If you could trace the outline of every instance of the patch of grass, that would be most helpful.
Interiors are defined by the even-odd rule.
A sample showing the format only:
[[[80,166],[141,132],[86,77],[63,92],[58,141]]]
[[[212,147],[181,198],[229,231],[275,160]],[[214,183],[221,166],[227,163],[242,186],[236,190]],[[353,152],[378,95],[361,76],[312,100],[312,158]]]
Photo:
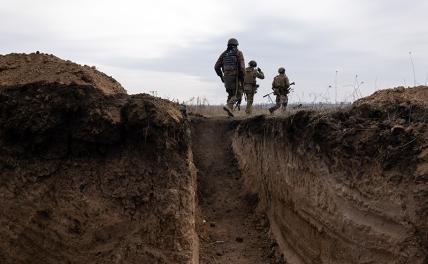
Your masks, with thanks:
[[[294,114],[301,110],[310,110],[319,112],[323,113],[327,113],[335,111],[346,108],[350,106],[350,104],[327,104],[323,103],[315,104],[293,104],[288,105],[286,111],[283,111],[282,108],[277,110],[274,114],[274,116],[286,116]],[[223,109],[223,105],[188,105],[187,108],[188,113],[198,115],[209,117],[224,117],[228,115]],[[249,116],[264,115],[271,115],[268,110],[273,104],[255,104],[253,108],[252,114]],[[242,105],[240,111],[236,110],[233,112],[236,117],[249,117],[245,112],[245,105]]]

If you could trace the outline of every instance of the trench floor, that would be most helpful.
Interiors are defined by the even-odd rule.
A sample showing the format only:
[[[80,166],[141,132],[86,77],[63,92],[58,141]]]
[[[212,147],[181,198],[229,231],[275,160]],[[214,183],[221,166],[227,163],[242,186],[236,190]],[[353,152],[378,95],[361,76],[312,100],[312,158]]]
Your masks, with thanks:
[[[257,198],[245,195],[242,178],[232,151],[231,142],[232,132],[230,128],[231,124],[230,119],[211,118],[207,119],[192,119],[192,145],[195,164],[198,170],[198,214],[197,227],[200,243],[200,264],[222,263],[245,264],[277,263],[274,256],[274,242],[269,238],[268,221],[263,217],[255,213]]]

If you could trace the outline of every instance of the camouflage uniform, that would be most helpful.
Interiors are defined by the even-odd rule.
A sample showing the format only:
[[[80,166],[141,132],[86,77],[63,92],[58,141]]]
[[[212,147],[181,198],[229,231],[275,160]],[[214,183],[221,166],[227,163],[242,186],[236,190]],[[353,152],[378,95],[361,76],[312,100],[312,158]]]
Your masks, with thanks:
[[[233,109],[234,104],[238,101],[240,91],[243,91],[241,86],[244,79],[245,71],[245,65],[243,53],[235,46],[232,46],[222,53],[215,64],[214,68],[218,76],[222,77],[228,96],[227,101],[227,105],[229,109]],[[241,96],[242,99],[242,93]]]
[[[278,109],[282,106],[283,106],[283,111],[285,111],[288,103],[288,96],[290,85],[289,80],[286,74],[285,73],[281,73],[275,77],[273,82],[272,84],[272,88],[276,97],[276,105],[268,109],[272,113]]]
[[[257,83],[256,78],[263,79],[264,79],[264,74],[259,67],[256,71],[255,67],[246,67],[245,74],[244,83],[244,87],[243,89],[247,99],[246,114],[251,114],[252,112],[252,105],[253,103],[254,95],[257,91],[258,86]]]

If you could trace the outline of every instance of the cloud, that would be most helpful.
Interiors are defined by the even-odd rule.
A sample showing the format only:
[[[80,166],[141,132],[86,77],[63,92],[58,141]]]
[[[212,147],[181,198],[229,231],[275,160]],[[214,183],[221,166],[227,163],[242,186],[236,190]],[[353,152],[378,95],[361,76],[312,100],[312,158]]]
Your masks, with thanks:
[[[214,82],[207,81],[196,76],[192,76],[185,74],[169,72],[169,73],[156,71],[127,69],[105,66],[98,69],[107,72],[115,72],[115,78],[122,80],[122,85],[127,88],[128,92],[132,94],[144,92],[152,94],[154,93],[158,96],[172,100],[181,102],[186,101],[194,97],[199,97],[202,99],[206,99],[209,103],[220,102],[224,101],[222,94],[224,93],[225,89]]]
[[[218,29],[240,30],[241,24],[227,25],[227,16],[232,16],[233,10],[226,12],[225,3],[221,4],[211,0],[205,1],[180,1],[168,0],[147,2],[130,0],[118,2],[114,0],[92,1],[78,0],[72,1],[44,0],[35,2],[31,0],[17,0],[8,2],[2,9],[2,32],[17,33],[24,35],[45,34],[53,31],[55,44],[58,49],[72,49],[77,46],[84,47],[89,50],[100,50],[94,54],[101,57],[103,53],[112,52],[118,55],[131,56],[142,58],[155,58],[166,56],[171,48],[181,47],[185,48],[204,39],[208,36],[215,36]],[[13,20],[13,27],[5,25],[10,25]]]
[[[338,98],[350,100],[354,91],[355,76],[364,83],[361,87],[361,93],[366,95],[379,88],[414,83],[408,51],[412,51],[418,83],[425,83],[428,72],[428,53],[426,49],[428,42],[427,18],[424,11],[428,9],[428,1],[415,0],[410,3],[401,0],[357,1],[346,0],[304,1],[271,0],[263,2],[253,0],[239,1],[213,0],[199,1],[195,0],[181,1],[168,0],[151,2],[131,0],[124,1],[102,0],[87,1],[43,0],[39,1],[15,0],[3,3],[0,12],[0,53],[28,52],[40,50],[82,63],[96,65],[118,79],[130,92],[146,92],[157,89],[160,94],[183,100],[192,96],[206,96],[210,102],[224,103],[225,92],[213,70],[213,64],[224,48],[227,39],[233,36],[238,38],[247,61],[255,58],[266,73],[267,79],[260,82],[261,86],[255,102],[262,102],[261,94],[269,92],[271,80],[279,66],[285,66],[291,79],[296,81],[294,99],[310,101],[316,97],[334,100],[330,86],[334,83],[336,70],[338,70]]]

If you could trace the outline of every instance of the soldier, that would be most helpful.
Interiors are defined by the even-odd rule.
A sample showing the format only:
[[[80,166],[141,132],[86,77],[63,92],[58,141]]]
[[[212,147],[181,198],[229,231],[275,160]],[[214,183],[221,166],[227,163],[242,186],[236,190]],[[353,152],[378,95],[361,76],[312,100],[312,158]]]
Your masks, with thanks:
[[[244,89],[243,89],[246,96],[247,104],[246,109],[245,111],[248,116],[252,113],[252,107],[254,96],[254,95],[257,91],[258,86],[257,83],[256,78],[263,79],[264,79],[264,74],[260,68],[256,69],[257,65],[256,61],[252,60],[249,63],[249,67],[246,68],[245,72],[244,85]]]
[[[273,92],[276,96],[276,105],[268,109],[271,114],[275,111],[282,106],[283,106],[283,111],[285,111],[288,103],[288,94],[290,91],[290,83],[288,78],[283,67],[280,67],[278,70],[279,75],[276,76],[273,81],[272,86]]]
[[[228,94],[227,102],[227,106],[222,108],[227,112],[229,116],[233,116],[232,112],[234,104],[239,100],[239,94],[242,84],[244,80],[245,72],[245,65],[243,53],[238,49],[239,42],[234,38],[230,38],[228,42],[226,51],[221,54],[214,67],[217,74],[221,79],[225,86],[226,90]]]

